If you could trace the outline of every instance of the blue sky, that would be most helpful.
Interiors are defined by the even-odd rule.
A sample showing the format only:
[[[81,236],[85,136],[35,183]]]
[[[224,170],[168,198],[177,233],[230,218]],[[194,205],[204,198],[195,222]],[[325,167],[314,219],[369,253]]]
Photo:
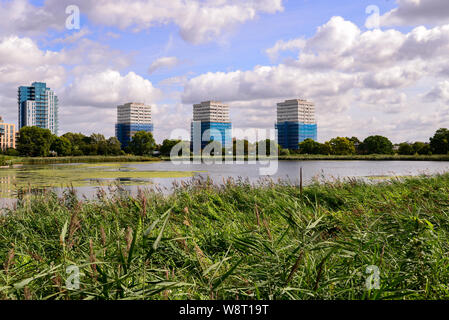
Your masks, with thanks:
[[[274,128],[276,102],[292,98],[310,99],[316,102],[320,141],[324,141],[339,135],[365,137],[371,134],[386,134],[395,142],[418,140],[426,141],[435,130],[448,124],[449,83],[446,57],[449,52],[449,11],[443,0],[424,0],[418,3],[412,0],[348,1],[238,0],[193,0],[189,2],[178,0],[163,1],[149,0],[110,1],[64,0],[0,0],[0,115],[10,122],[16,122],[16,87],[34,81],[47,81],[60,97],[60,132],[79,131],[88,134],[98,131],[108,136],[114,135],[115,109],[117,105],[131,101],[141,101],[154,106],[155,137],[160,141],[170,136],[172,129],[189,129],[193,102],[204,99],[218,99],[231,105],[231,116],[235,127]],[[68,30],[64,27],[67,16],[64,9],[69,5],[77,5],[81,13],[81,30]],[[377,28],[366,26],[368,6],[378,6],[381,25]]]
[[[106,44],[112,48],[135,55],[132,63],[126,71],[133,71],[155,83],[180,74],[192,72],[197,74],[242,69],[250,69],[258,64],[267,65],[272,63],[264,51],[280,39],[289,40],[299,36],[312,37],[318,26],[324,25],[332,16],[341,16],[352,21],[363,28],[367,15],[364,9],[375,2],[384,13],[395,7],[394,1],[355,1],[347,0],[339,1],[337,6],[334,1],[289,0],[284,2],[284,11],[273,14],[262,13],[255,19],[235,27],[224,39],[199,45],[193,45],[184,41],[179,35],[179,28],[173,23],[162,26],[157,26],[139,33],[135,33],[114,27],[105,27],[91,23],[86,16],[82,15],[81,26],[88,28],[93,33],[85,37],[92,40]],[[162,70],[153,75],[149,76],[147,72],[149,65],[153,60],[163,56],[175,56],[186,62],[174,70]],[[75,32],[65,30],[53,34],[52,38],[67,36]],[[60,50],[64,45],[48,45],[43,44],[42,49]],[[109,31],[121,36],[117,39],[104,37]],[[294,52],[286,52],[281,56],[295,56]],[[44,1],[30,1],[37,5],[42,5]]]

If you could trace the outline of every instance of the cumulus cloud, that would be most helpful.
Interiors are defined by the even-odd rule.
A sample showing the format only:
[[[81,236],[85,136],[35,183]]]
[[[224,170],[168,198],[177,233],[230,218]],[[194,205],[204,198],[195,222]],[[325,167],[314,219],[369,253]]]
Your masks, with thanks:
[[[424,96],[424,101],[432,102],[436,102],[441,101],[445,103],[449,104],[449,83],[448,79],[443,81],[439,82],[433,89]]]
[[[381,24],[385,26],[413,26],[421,24],[432,25],[449,23],[449,8],[447,0],[397,0],[398,7],[390,11],[381,17]]]
[[[52,89],[62,88],[67,78],[67,71],[61,64],[65,58],[65,53],[46,50],[41,50],[31,38],[22,38],[15,36],[0,38],[0,115],[8,122],[17,123],[17,87],[21,85],[28,85],[35,81],[46,81]]]
[[[63,132],[76,128],[76,131],[96,128],[97,132],[106,129],[105,133],[113,135],[115,111],[118,104],[134,101],[154,104],[162,95],[161,91],[153,86],[151,82],[133,72],[129,72],[123,75],[117,71],[129,65],[129,60],[122,53],[87,39],[80,39],[73,48],[57,51],[41,50],[35,41],[27,37],[9,36],[0,39],[0,114],[8,121],[17,123],[17,86],[28,85],[35,81],[42,81],[55,91],[60,101],[60,126]],[[102,117],[97,117],[100,111]]]
[[[193,77],[189,74],[160,81],[158,85],[171,90],[184,85],[184,92],[170,92],[170,103],[158,104],[163,94],[149,80],[129,70],[133,56],[88,39],[88,28],[52,41],[65,47],[59,51],[41,50],[31,35],[51,29],[61,30],[65,25],[65,7],[74,2],[67,0],[46,0],[43,6],[37,6],[23,0],[0,1],[0,113],[17,119],[16,87],[37,80],[46,82],[56,91],[61,101],[60,115],[62,131],[104,132],[112,136],[116,105],[135,100],[153,105],[158,138],[168,137],[171,128],[188,128],[192,112],[192,103],[210,99],[217,99],[231,104],[231,114],[235,127],[247,127],[274,128],[276,102],[299,97],[316,101],[320,140],[357,131],[361,136],[378,133],[410,139],[415,135],[430,136],[432,128],[449,119],[446,111],[427,109],[434,102],[449,103],[449,83],[443,79],[449,75],[449,25],[415,28],[407,33],[394,30],[375,30],[363,31],[353,23],[337,16],[319,28],[312,37],[277,41],[266,53],[274,61],[283,50],[297,52],[297,57],[272,66],[257,65],[250,69],[207,73]],[[77,4],[92,25],[114,26],[127,31],[146,30],[158,25],[173,24],[179,27],[179,32],[186,41],[196,44],[217,39],[233,27],[256,18],[261,13],[275,13],[282,10],[282,0],[196,0],[188,1],[176,0],[163,2],[154,0],[100,0],[96,1],[78,0]],[[389,13],[389,19],[400,19],[411,24],[427,21],[431,26],[445,21],[445,7],[436,16],[424,1],[400,0],[397,9]],[[149,69],[150,73],[179,64],[177,57],[163,57],[153,62]],[[426,103],[426,112],[439,114],[439,117],[419,115],[420,103]],[[426,95],[410,96],[417,86],[422,93],[424,82]],[[420,127],[424,133],[410,132],[410,126]],[[413,17],[411,13],[416,6],[420,7]],[[442,1],[428,0],[427,3],[442,3]]]
[[[6,38],[0,39],[0,83],[5,84],[16,84],[33,81],[37,79],[44,79],[56,87],[62,86],[65,80],[66,74],[66,70],[60,64],[64,61],[65,57],[64,53],[46,50],[46,51],[41,50],[31,38],[23,38],[12,36]]]
[[[395,90],[388,89],[382,90],[373,90],[367,89],[361,91],[357,99],[361,102],[361,106],[365,106],[367,108],[371,108],[374,106],[386,113],[393,114],[397,114],[406,110],[409,105],[408,101],[408,97],[406,93]]]
[[[320,99],[344,95],[354,89],[399,89],[411,86],[424,77],[433,75],[448,64],[449,46],[449,25],[429,29],[419,27],[406,34],[392,30],[383,31],[377,30],[363,32],[354,24],[339,17],[334,17],[326,24],[319,28],[314,36],[306,40],[298,57],[295,61],[272,66],[257,66],[251,71],[241,71],[208,73],[192,78],[185,87],[183,102],[190,103],[212,96],[225,101],[251,100],[261,98],[276,98],[301,96],[313,99]],[[334,104],[332,108],[336,111],[340,109]]]
[[[156,107],[156,102],[162,97],[162,93],[159,89],[155,88],[151,82],[133,72],[123,75],[117,70],[108,69],[101,72],[84,73],[74,78],[72,83],[59,92],[60,103],[63,108],[60,108],[60,126],[63,132],[77,132],[81,131],[86,134],[96,133],[100,132],[107,136],[114,136],[114,127],[117,118],[116,107],[119,105],[130,102],[141,102]]]
[[[236,121],[244,124],[239,118],[248,119],[257,114],[257,122],[264,127],[273,127],[276,103],[285,99],[302,98],[313,100],[317,106],[318,120],[325,122],[320,124],[325,136],[331,132],[338,134],[336,124],[338,115],[343,122],[341,129],[353,126],[354,119],[348,120],[341,115],[365,113],[374,120],[373,112],[377,112],[378,119],[384,117],[388,119],[397,116],[406,118],[411,111],[420,109],[416,95],[410,96],[415,88],[423,83],[431,83],[432,79],[445,76],[449,63],[449,25],[437,26],[432,28],[418,27],[406,33],[395,30],[373,30],[363,31],[351,22],[339,17],[333,17],[329,22],[317,29],[316,34],[307,39],[297,38],[300,48],[297,59],[284,62],[274,66],[256,66],[251,70],[237,70],[229,72],[210,72],[192,78],[185,86],[182,98],[184,103],[189,104],[213,98],[230,103],[233,107]],[[395,131],[398,123],[379,120],[375,125],[381,126],[384,134],[390,133],[392,137],[399,136]],[[430,97],[445,96],[443,85],[427,96]],[[281,49],[286,42],[279,42],[269,52],[274,54]],[[260,104],[261,98],[271,103],[271,112]],[[367,127],[362,126],[359,131],[371,134]],[[246,105],[247,109],[243,111],[236,105]]]
[[[65,103],[69,105],[80,106],[91,106],[103,108],[114,108],[119,104],[131,102],[153,103],[162,96],[159,89],[154,88],[151,82],[130,71],[127,75],[123,76],[117,70],[106,70],[99,73],[83,74],[73,80],[73,83],[66,87],[63,96],[66,98]]]
[[[30,34],[30,35],[44,32],[50,28],[60,30],[64,28],[66,16],[64,11],[60,12],[63,14],[57,14],[54,10],[50,10],[48,7],[36,7],[27,0],[10,0],[12,1],[0,2],[0,35],[25,34]]]
[[[62,38],[59,38],[55,39],[52,41],[53,43],[70,44],[74,43],[78,41],[92,32],[86,27],[87,28],[83,28],[79,31],[72,34],[70,34]]]
[[[150,75],[151,74],[160,69],[171,69],[180,64],[180,60],[176,57],[163,57],[156,59],[150,66],[148,71]]]
[[[294,39],[288,41],[280,40],[271,48],[267,49],[266,52],[269,57],[273,61],[277,59],[280,52],[285,51],[298,51],[303,48],[305,44],[305,40],[303,39]]]
[[[192,0],[188,1],[180,0],[163,1],[155,0],[130,0],[126,1],[118,0],[78,0],[76,3],[83,14],[87,15],[88,19],[94,23],[137,31],[148,29],[154,26],[174,23],[179,27],[181,36],[188,42],[196,44],[208,41],[214,40],[224,32],[235,26],[256,18],[259,13],[275,13],[283,10],[282,0],[246,0],[242,1],[232,0]],[[0,15],[0,29],[2,33],[27,32],[45,31],[47,28],[64,29],[66,17],[65,8],[69,5],[74,5],[73,0],[47,0],[42,7],[35,6],[24,0],[13,0],[1,6]]]
[[[197,0],[187,1],[176,0],[163,2],[156,0],[134,0],[125,2],[121,1],[100,0],[93,2],[88,12],[89,18],[98,23],[117,26],[123,29],[132,27],[138,30],[145,29],[157,24],[164,24],[172,22],[179,26],[181,36],[187,41],[194,44],[212,40],[231,27],[255,18],[259,12],[274,13],[282,10],[282,0],[254,0],[238,1],[232,0],[210,1],[201,1]]]

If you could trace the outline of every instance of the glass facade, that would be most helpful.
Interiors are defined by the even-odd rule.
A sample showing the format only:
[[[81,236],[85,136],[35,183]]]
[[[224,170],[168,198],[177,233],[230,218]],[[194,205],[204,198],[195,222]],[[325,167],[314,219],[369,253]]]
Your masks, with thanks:
[[[29,86],[21,86],[18,90],[18,107],[19,129],[25,126],[36,126],[45,129],[49,129],[53,134],[57,134],[58,130],[58,98],[51,89],[47,87],[46,83],[36,82]]]
[[[309,139],[317,140],[317,124],[306,124],[298,122],[284,122],[276,124],[276,128],[278,139],[278,143],[282,148],[295,150],[299,149],[299,143],[303,142],[304,140]]]
[[[122,145],[122,147],[126,147],[128,146],[130,141],[131,141],[134,134],[140,131],[153,132],[154,129],[153,124],[116,124],[115,126],[116,136]]]
[[[216,122],[212,122],[194,121],[191,125],[191,141],[193,142],[195,138],[193,137],[201,138],[201,149],[203,149],[212,141],[219,141],[223,147],[228,148],[232,146],[232,123],[226,122],[227,123]],[[198,130],[199,134],[195,131]]]

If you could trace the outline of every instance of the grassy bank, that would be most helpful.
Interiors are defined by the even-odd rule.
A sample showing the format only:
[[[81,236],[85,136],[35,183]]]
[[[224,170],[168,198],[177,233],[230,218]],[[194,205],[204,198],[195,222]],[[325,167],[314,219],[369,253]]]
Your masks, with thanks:
[[[347,161],[449,161],[449,155],[411,155],[409,156],[399,155],[343,155],[342,156],[336,155],[298,155],[278,156],[277,160],[286,161],[314,161],[318,160],[325,161],[327,160],[332,161],[340,161],[338,160]],[[254,156],[240,156],[237,160],[254,160],[258,158]],[[237,157],[227,156],[223,159],[232,159],[236,161]],[[171,159],[168,157],[161,157],[162,160],[168,161]],[[191,160],[195,159],[192,156],[190,159]],[[190,158],[186,158],[187,160]],[[266,158],[262,159],[265,160]]]
[[[353,160],[376,161],[449,161],[449,155],[400,155],[394,154],[396,155],[345,155],[341,156],[331,155],[299,155],[279,156],[279,160],[301,160],[305,161],[312,160]]]
[[[16,164],[46,164],[69,163],[88,163],[111,162],[141,162],[164,161],[170,161],[170,157],[129,156],[91,156],[69,157],[38,157],[34,158],[30,157],[16,157],[0,156],[0,166],[4,166]],[[336,161],[341,160],[352,161],[350,160],[369,161],[449,161],[449,155],[413,155],[409,156],[395,155],[351,155],[345,156],[323,155],[290,155],[288,156],[279,156],[278,159],[282,161],[298,161],[329,160]],[[247,157],[238,157],[238,160],[256,160],[256,157]],[[232,160],[237,160],[235,156],[229,158]],[[191,157],[186,160],[192,160],[195,158]],[[187,159],[179,159],[183,160]]]
[[[79,202],[70,190],[59,200],[54,194],[47,194],[32,201],[22,200],[15,211],[0,219],[0,299],[254,299],[449,299],[449,174],[369,184],[355,181],[308,186],[303,192],[292,186],[267,182],[257,187],[241,182],[230,182],[218,188],[203,181],[179,188],[171,196],[143,192],[133,199],[118,191],[110,200],[99,192],[97,202]],[[66,268],[72,265],[80,267],[81,290],[70,291],[65,288]],[[376,265],[380,271],[380,290],[366,291],[367,266]]]

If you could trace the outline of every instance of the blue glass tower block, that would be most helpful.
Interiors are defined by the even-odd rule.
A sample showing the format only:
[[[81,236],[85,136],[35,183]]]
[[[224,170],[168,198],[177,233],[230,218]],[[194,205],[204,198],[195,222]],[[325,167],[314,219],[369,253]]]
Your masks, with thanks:
[[[122,147],[127,147],[131,141],[134,134],[140,131],[153,132],[154,128],[153,124],[116,124],[115,127],[116,135],[117,139],[121,142]]]
[[[306,124],[298,122],[283,122],[281,123],[277,123],[275,127],[277,131],[278,139],[278,144],[284,149],[299,150],[299,143],[303,142],[304,140],[309,139],[317,140],[317,124]]]
[[[232,123],[210,122],[192,122],[191,127],[191,140],[193,144],[195,139],[201,139],[201,149],[203,149],[212,141],[216,141],[220,142],[223,148],[228,148],[232,146]]]
[[[49,99],[46,92],[52,91],[47,87],[46,83],[40,82],[35,82],[30,86],[20,86],[18,90],[19,120],[19,129],[25,126],[30,126],[31,124],[27,122],[27,101],[33,101],[35,104],[35,109],[32,117],[34,121],[32,125],[46,129],[52,129],[53,134],[58,132],[58,100],[57,96],[51,96]],[[49,125],[49,119],[53,119],[54,123]],[[53,107],[53,112],[50,108],[50,103]],[[47,100],[52,98],[52,102]]]

